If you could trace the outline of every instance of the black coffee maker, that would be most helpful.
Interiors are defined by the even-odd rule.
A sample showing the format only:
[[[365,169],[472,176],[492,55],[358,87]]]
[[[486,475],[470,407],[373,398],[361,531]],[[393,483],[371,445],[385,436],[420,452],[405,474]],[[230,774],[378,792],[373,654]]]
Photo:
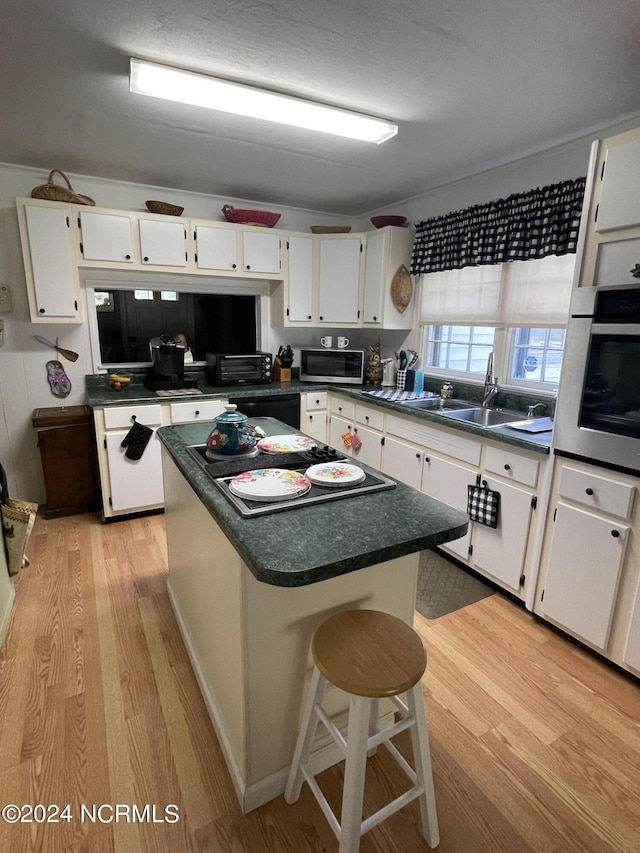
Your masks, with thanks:
[[[154,338],[149,341],[152,362],[152,366],[147,375],[145,382],[146,387],[153,391],[197,388],[197,379],[184,379],[184,359],[186,348],[183,342],[170,335],[162,335]]]

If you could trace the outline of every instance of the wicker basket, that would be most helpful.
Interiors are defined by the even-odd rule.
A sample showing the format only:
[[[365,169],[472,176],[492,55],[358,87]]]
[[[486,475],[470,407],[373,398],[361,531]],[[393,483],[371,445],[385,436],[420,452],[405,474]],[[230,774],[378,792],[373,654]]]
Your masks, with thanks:
[[[407,268],[402,264],[397,270],[393,277],[390,288],[390,293],[392,302],[395,307],[401,314],[405,311],[409,304],[413,295],[413,284],[411,276]]]
[[[81,194],[74,191],[68,178],[62,171],[55,169],[50,172],[48,180],[46,184],[35,187],[31,192],[31,197],[41,199],[63,202],[95,206],[95,201],[89,197]],[[53,179],[55,174],[60,175],[66,183],[67,187],[60,186],[59,184],[55,184]]]
[[[315,234],[347,233],[351,232],[351,226],[310,226],[310,231]]]
[[[150,200],[145,202],[147,209],[153,213],[175,216],[179,216],[184,212],[184,207],[171,204],[166,202]]]

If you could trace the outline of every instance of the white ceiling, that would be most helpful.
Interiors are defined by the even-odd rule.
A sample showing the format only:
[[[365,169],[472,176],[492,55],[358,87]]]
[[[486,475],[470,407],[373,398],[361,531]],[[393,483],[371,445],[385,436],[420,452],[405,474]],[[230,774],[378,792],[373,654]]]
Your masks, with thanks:
[[[640,3],[636,0],[316,0],[52,0],[3,0],[0,57],[0,161],[181,189],[356,216],[457,180],[640,116]],[[391,118],[400,124],[396,138],[376,146],[130,94],[128,88],[128,57],[146,58]]]

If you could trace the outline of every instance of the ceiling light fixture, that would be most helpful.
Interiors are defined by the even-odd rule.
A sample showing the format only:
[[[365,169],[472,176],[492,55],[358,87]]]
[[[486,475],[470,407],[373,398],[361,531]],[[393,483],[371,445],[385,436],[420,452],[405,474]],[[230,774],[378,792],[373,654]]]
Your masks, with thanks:
[[[396,135],[398,131],[397,124],[381,119],[277,93],[227,81],[201,74],[142,60],[130,58],[130,91],[159,98],[327,133],[379,144]]]

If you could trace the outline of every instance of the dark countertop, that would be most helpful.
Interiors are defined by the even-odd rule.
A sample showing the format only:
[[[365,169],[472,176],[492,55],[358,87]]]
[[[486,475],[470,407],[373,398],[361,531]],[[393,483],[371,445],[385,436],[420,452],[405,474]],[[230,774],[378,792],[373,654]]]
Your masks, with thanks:
[[[466,514],[401,483],[391,490],[292,509],[272,515],[247,518],[240,515],[187,452],[187,446],[205,443],[211,424],[198,423],[163,427],[156,431],[164,447],[203,504],[220,525],[248,567],[258,580],[276,586],[297,587],[325,580],[398,557],[433,547],[464,535],[469,524]],[[262,427],[270,435],[297,432],[272,418],[253,418],[252,422]],[[372,470],[362,463],[358,463],[363,469]]]
[[[167,397],[160,397],[145,387],[141,378],[136,377],[122,391],[114,391],[109,388],[107,374],[86,376],[87,399],[91,408],[139,403],[188,401],[198,399],[234,397],[327,391],[341,394],[363,404],[382,408],[394,414],[401,415],[471,434],[483,439],[488,439],[545,455],[550,453],[552,432],[533,434],[522,433],[505,426],[488,428],[460,421],[453,421],[434,411],[412,409],[401,404],[363,394],[363,390],[374,390],[380,386],[349,386],[303,382],[296,380],[249,386],[235,386],[223,388],[208,384],[201,373],[194,373],[198,378],[198,388],[202,394]]]

